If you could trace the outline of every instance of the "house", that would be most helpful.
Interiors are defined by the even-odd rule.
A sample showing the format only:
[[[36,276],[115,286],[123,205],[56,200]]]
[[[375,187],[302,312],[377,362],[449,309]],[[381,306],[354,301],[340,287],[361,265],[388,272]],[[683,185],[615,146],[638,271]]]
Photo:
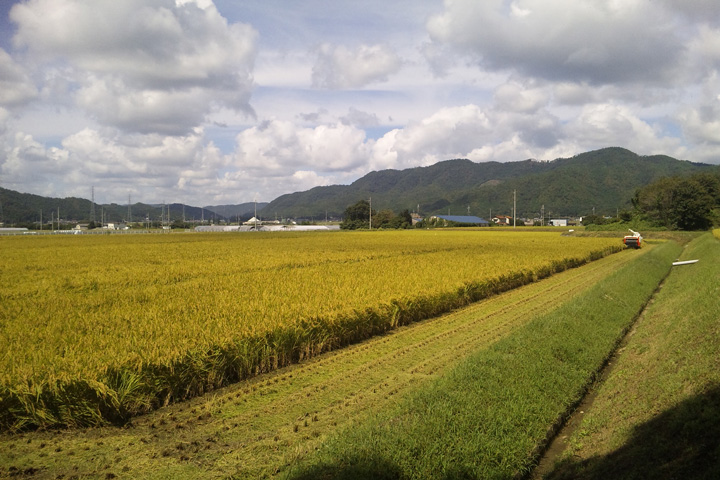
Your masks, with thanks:
[[[513,218],[509,216],[501,215],[499,215],[492,218],[492,221],[497,224],[502,225],[512,225],[513,223]]]
[[[489,222],[486,220],[476,216],[445,215],[438,215],[430,217],[430,220],[436,220],[438,219],[445,220],[446,224],[449,222],[453,222],[463,224],[469,224],[479,226],[488,226]]]
[[[549,225],[554,226],[567,227],[568,225],[568,219],[564,218],[566,219],[553,219],[549,220]]]

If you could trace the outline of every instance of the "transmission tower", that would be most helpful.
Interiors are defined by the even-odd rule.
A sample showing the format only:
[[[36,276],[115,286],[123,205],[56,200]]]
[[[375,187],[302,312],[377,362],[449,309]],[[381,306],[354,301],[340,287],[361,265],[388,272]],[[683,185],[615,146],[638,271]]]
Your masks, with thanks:
[[[132,221],[131,206],[131,196],[132,195],[128,194],[128,207],[127,222],[128,226]]]
[[[90,220],[94,225],[96,216],[95,207],[94,186],[92,186],[91,191],[91,205]]]

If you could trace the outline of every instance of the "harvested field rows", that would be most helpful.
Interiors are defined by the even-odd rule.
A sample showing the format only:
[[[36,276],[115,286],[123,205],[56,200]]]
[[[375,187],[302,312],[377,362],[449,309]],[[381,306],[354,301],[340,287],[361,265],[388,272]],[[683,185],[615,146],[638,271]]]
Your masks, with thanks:
[[[289,468],[295,461],[314,449],[336,429],[357,424],[440,375],[472,352],[490,345],[532,319],[535,314],[549,310],[587,289],[645,251],[625,251],[486,300],[454,313],[401,328],[392,333],[253,379],[245,381],[208,395],[137,418],[132,427],[124,429],[106,428],[77,432],[52,432],[4,436],[0,441],[0,462],[22,471],[34,467],[39,478],[54,478],[59,475],[116,475],[124,477],[163,478],[218,477],[261,478]]]

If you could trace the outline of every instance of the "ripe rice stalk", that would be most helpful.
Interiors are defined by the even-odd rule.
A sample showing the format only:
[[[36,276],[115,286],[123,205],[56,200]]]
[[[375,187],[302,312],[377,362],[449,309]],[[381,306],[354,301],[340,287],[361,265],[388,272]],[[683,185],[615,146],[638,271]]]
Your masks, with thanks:
[[[0,293],[9,303],[0,313],[0,351],[7,352],[0,359],[0,407],[0,428],[116,423],[152,408],[210,391],[228,383],[277,368],[461,306],[620,250],[607,238],[561,238],[557,234],[525,233],[509,241],[508,232],[389,232],[376,235],[279,235],[236,237],[205,235],[79,239],[10,239],[7,270],[13,280]],[[138,260],[99,267],[109,258],[129,257]]]

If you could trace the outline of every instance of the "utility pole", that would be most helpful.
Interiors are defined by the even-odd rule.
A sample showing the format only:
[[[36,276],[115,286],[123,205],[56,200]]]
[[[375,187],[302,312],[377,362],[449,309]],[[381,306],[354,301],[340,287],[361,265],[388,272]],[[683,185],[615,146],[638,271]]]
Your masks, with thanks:
[[[544,225],[545,209],[544,204],[543,204],[541,208],[541,226],[545,226]]]
[[[131,207],[131,196],[132,195],[128,194],[128,208],[127,221],[128,227],[132,220]]]
[[[93,224],[95,223],[95,215],[96,215],[95,211],[94,186],[92,186],[91,189],[91,217],[90,219]]]
[[[372,199],[370,195],[369,202],[369,230],[373,229],[372,228]]]
[[[514,190],[513,193],[513,228],[517,227],[516,226],[516,190]]]

